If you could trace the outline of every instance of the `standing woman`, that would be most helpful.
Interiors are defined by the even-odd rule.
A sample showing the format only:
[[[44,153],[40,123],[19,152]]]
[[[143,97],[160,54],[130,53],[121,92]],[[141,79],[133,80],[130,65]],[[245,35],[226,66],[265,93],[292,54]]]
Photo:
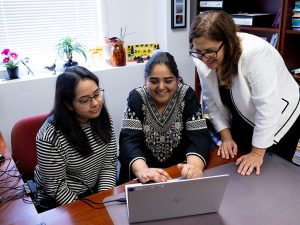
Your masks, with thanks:
[[[223,142],[217,153],[223,158],[233,158],[237,153],[237,146],[244,150],[246,154],[237,159],[236,164],[239,165],[237,172],[243,175],[250,175],[255,167],[256,174],[260,174],[260,170],[266,150],[273,152],[288,160],[292,160],[300,134],[300,120],[299,87],[287,69],[282,58],[276,49],[267,42],[261,38],[250,34],[237,32],[236,26],[230,15],[223,11],[206,11],[198,15],[192,23],[189,38],[191,46],[190,54],[194,57],[194,62],[198,71],[202,88],[202,95],[205,102],[210,119]]]
[[[72,202],[79,198],[114,187],[116,183],[117,165],[117,151],[115,135],[113,129],[112,122],[105,106],[103,96],[104,91],[99,85],[98,78],[91,72],[85,68],[80,66],[68,68],[62,74],[57,77],[54,108],[47,119],[38,132],[36,139],[38,161],[35,172],[35,179],[38,189],[38,203],[42,210],[56,206]]]
[[[122,124],[120,139],[120,161],[121,165],[120,174],[120,183],[127,181],[136,177],[143,183],[151,180],[155,182],[165,181],[170,178],[169,174],[162,169],[178,164],[182,177],[192,178],[201,176],[209,154],[211,142],[210,136],[207,129],[206,122],[202,117],[200,105],[197,101],[193,89],[181,83],[176,63],[172,55],[167,52],[159,52],[150,58],[145,67],[144,86],[135,89],[131,91],[127,100],[128,104]]]

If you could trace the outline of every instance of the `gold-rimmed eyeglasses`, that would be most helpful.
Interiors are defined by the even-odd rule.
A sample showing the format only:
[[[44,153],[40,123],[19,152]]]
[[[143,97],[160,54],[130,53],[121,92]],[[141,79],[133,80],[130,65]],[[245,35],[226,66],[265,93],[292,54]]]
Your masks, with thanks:
[[[85,96],[81,97],[78,101],[82,107],[90,107],[93,99],[97,101],[100,101],[102,98],[104,94],[104,89],[99,88],[99,89],[96,90],[93,96]]]
[[[204,56],[207,59],[212,59],[217,58],[218,54],[218,53],[221,49],[223,47],[224,43],[222,42],[220,46],[217,50],[209,50],[203,53],[202,53],[199,51],[195,49],[193,49],[193,47],[190,49],[189,54],[194,57],[199,59],[202,60]]]

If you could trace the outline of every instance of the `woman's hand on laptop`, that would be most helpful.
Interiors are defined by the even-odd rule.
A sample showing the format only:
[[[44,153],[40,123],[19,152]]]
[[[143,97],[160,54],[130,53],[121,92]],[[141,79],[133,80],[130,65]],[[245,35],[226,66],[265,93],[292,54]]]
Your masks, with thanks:
[[[187,162],[186,164],[180,163],[177,166],[178,168],[181,172],[181,176],[187,178],[195,178],[203,176],[203,172],[204,166],[205,166],[203,162],[198,156],[194,155],[189,155],[187,158]]]
[[[164,182],[172,178],[170,176],[165,170],[157,168],[149,168],[145,161],[142,159],[136,159],[138,160],[134,161],[131,167],[132,171],[135,175],[140,181],[140,182],[145,183],[149,181],[160,182]]]
[[[149,181],[160,182],[164,182],[172,178],[170,176],[165,170],[157,168],[143,168],[136,174],[137,178],[141,181],[139,182],[145,183]]]
[[[203,176],[203,170],[202,170],[199,168],[198,168],[191,164],[185,164],[181,163],[177,165],[178,168],[181,172],[181,176],[187,178],[195,178]]]

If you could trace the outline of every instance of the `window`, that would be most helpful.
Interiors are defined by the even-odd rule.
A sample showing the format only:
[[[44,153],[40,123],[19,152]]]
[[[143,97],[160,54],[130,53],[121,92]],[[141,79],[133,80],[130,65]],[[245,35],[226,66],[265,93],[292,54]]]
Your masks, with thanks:
[[[101,15],[101,1],[97,0],[0,0],[0,49],[9,48],[18,53],[22,57],[30,57],[30,65],[38,65],[38,70],[44,69],[45,66],[51,64],[57,58],[56,45],[59,40],[67,36],[75,37],[81,43],[88,47],[98,45],[103,43],[103,27]]]

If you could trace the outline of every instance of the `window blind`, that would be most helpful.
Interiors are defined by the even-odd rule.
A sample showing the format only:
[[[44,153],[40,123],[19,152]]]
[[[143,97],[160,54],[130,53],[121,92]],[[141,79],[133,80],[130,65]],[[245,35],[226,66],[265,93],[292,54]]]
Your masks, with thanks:
[[[0,0],[0,49],[9,48],[24,57],[29,57],[31,62],[35,64],[37,60],[54,60],[57,56],[56,46],[59,40],[67,36],[71,36],[88,48],[89,46],[102,43],[103,39],[101,11],[101,1],[97,0]]]

